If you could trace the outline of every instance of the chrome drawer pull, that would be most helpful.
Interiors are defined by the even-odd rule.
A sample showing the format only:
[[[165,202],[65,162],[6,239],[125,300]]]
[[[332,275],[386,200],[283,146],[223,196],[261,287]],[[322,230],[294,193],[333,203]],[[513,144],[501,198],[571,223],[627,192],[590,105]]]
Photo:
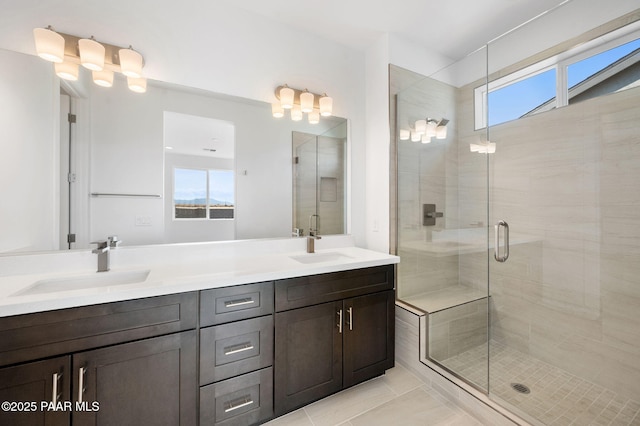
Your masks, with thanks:
[[[343,314],[343,310],[341,309],[336,313],[338,316],[338,321],[337,325],[340,335],[342,332]]]
[[[246,406],[253,404],[254,400],[250,399],[250,396],[246,396],[240,399],[227,403],[228,408],[225,409],[225,413],[227,413]],[[233,404],[236,402],[241,402],[236,405]]]
[[[347,322],[349,327],[349,330],[352,331],[353,329],[353,307],[349,307],[347,310],[349,317]]]
[[[249,350],[254,349],[254,346],[248,342],[241,344],[225,348],[225,350],[224,354],[226,355],[230,355],[242,352]]]
[[[86,368],[84,367],[80,367],[82,368],[79,368],[78,391],[78,402],[81,403],[83,402],[83,396],[84,392],[86,389],[84,382],[85,382],[85,378]]]
[[[225,307],[232,307],[246,305],[250,304],[254,304],[255,302],[256,301],[251,298],[244,298],[246,299],[241,299],[229,301],[225,301]]]
[[[52,397],[52,403],[55,407],[59,399],[60,395],[58,391],[59,387],[59,382],[62,378],[63,375],[58,373],[54,373],[53,376]]]

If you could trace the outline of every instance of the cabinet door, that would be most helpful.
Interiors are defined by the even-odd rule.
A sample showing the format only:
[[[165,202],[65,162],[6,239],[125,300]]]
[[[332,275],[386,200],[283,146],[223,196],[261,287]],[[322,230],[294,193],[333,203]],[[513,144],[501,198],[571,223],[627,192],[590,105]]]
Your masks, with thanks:
[[[74,355],[72,360],[74,373],[73,390],[74,401],[82,400],[85,404],[86,410],[73,412],[73,425],[123,426],[128,425],[152,425],[156,426],[195,425],[197,412],[196,399],[197,389],[196,364],[196,331],[189,331],[90,351]],[[98,403],[99,407],[94,406],[94,402]]]
[[[275,383],[274,387],[275,409],[276,416],[280,415],[342,389],[342,338],[340,320],[340,313],[342,309],[342,301],[338,301],[277,313],[275,317],[275,344],[276,350],[274,364]]]
[[[394,365],[394,291],[386,291],[369,295],[352,298],[344,301],[344,355],[343,360],[344,388],[381,374]]]
[[[66,410],[62,404],[70,400],[70,356],[64,356],[48,360],[29,363],[0,369],[0,402],[10,401],[16,404],[9,404],[9,411],[5,411],[5,406],[0,412],[0,425],[25,426],[49,426],[68,425],[70,421],[70,410]],[[55,405],[42,406],[41,403],[55,403]],[[24,406],[26,402],[36,404]],[[54,407],[60,409],[55,411]]]

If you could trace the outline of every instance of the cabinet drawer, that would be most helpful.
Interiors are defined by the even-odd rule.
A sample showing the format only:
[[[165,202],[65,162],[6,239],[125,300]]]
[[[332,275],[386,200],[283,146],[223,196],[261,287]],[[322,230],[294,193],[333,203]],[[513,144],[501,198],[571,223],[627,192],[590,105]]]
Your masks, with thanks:
[[[200,424],[205,425],[244,426],[252,424],[256,424],[273,416],[273,380],[272,367],[264,369],[214,384],[202,387],[200,391]]]
[[[195,328],[197,317],[197,293],[191,292],[111,303],[0,318],[0,365],[4,365],[68,353],[186,330]]]
[[[394,285],[394,265],[383,266],[302,277],[279,280],[275,282],[275,307],[278,312],[362,295],[392,289]]]
[[[219,288],[207,290],[201,292],[200,310],[200,316],[201,326],[205,326],[212,325],[249,318],[266,315],[273,312],[273,282],[265,282],[261,283],[251,284]]]
[[[262,317],[201,329],[200,334],[201,338],[200,353],[200,384],[208,384],[266,367],[271,366],[273,361],[273,315]]]

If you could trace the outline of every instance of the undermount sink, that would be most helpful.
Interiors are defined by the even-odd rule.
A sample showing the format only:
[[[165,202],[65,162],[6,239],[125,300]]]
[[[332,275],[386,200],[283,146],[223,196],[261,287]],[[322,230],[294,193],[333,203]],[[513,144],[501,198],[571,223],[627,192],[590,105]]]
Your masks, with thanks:
[[[146,281],[150,272],[149,270],[141,270],[137,271],[121,271],[97,272],[92,274],[40,280],[25,288],[11,295],[12,296],[20,296],[58,292],[94,288],[98,288],[139,283]]]
[[[290,258],[298,262],[305,264],[309,264],[340,260],[348,259],[350,257],[339,253],[333,252],[329,252],[325,253],[311,253],[302,255],[294,256],[290,256]]]

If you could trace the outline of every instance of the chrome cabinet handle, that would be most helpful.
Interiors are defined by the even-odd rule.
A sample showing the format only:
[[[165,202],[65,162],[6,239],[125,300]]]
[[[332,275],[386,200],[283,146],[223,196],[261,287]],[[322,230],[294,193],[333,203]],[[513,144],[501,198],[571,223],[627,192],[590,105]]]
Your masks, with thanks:
[[[53,375],[52,396],[52,403],[54,406],[57,404],[59,397],[59,391],[58,393],[59,385],[59,379],[60,381],[63,375],[58,373],[54,373]]]
[[[244,299],[240,299],[236,300],[228,301],[225,302],[225,307],[232,307],[246,305],[255,303],[255,300],[254,300],[250,298],[246,298]]]
[[[224,353],[226,356],[242,352],[249,350],[254,349],[254,346],[248,342],[241,344],[232,346],[225,348],[225,352]]]
[[[509,256],[509,226],[507,222],[501,219],[495,226],[494,256],[495,260],[502,263],[506,262]],[[504,229],[504,253],[501,257],[500,255],[499,245],[500,241],[500,229],[502,226]]]
[[[337,313],[338,317],[338,321],[337,325],[339,330],[339,333],[342,333],[343,312],[343,311],[341,308]]]
[[[85,378],[86,368],[84,367],[80,367],[79,369],[78,390],[78,402],[81,403],[83,402],[83,396],[85,389]]]
[[[347,310],[349,316],[348,317],[347,323],[349,327],[349,330],[352,331],[353,329],[353,307],[349,307]]]
[[[251,399],[249,395],[246,396],[238,399],[227,403],[227,408],[225,409],[225,413],[227,413],[246,406],[253,404],[254,401]],[[239,403],[235,404],[233,404],[237,402]]]

